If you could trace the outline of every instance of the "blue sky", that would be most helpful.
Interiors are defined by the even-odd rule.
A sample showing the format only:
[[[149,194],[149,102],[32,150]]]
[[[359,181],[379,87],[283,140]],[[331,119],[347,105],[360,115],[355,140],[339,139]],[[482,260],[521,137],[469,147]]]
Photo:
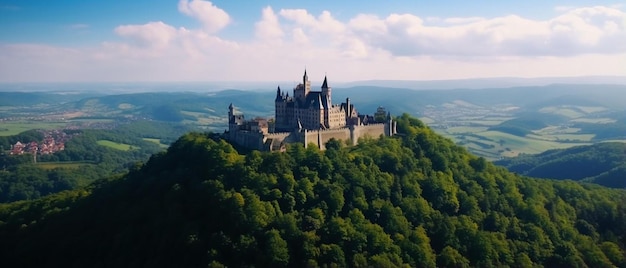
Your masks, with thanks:
[[[328,73],[338,81],[382,79],[422,80],[509,76],[522,77],[597,75],[626,75],[626,15],[624,6],[615,1],[390,1],[204,1],[200,0],[156,1],[140,0],[130,1],[108,0],[83,1],[69,0],[0,0],[0,82],[109,81],[255,81],[290,80],[306,66],[317,75]]]

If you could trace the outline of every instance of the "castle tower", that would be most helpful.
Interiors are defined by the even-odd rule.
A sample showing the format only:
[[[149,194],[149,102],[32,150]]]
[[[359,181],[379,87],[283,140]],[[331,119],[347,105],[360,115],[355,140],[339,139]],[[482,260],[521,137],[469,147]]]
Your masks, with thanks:
[[[328,104],[332,104],[332,100],[331,95],[332,92],[330,87],[328,86],[327,77],[325,76],[321,89],[323,91],[321,91],[323,96],[326,96],[327,102]]]
[[[234,115],[235,109],[232,103],[230,103],[229,107],[228,105],[229,113],[228,112],[229,119],[229,123],[234,122]]]
[[[302,102],[305,100],[311,89],[311,84],[309,80],[308,81],[308,76],[305,68],[302,83],[298,84],[294,89],[294,92],[293,96],[296,101],[298,101]]]
[[[283,95],[282,97],[280,86],[278,86],[277,89],[276,99],[275,100],[276,102],[284,100],[283,99]]]
[[[307,96],[311,89],[311,82],[309,81],[307,73],[305,68],[303,79],[303,84],[305,89],[304,96]]]
[[[237,126],[235,116],[235,108],[231,102],[229,106],[228,105],[229,113],[228,111],[229,128],[229,132],[232,137],[237,129]]]

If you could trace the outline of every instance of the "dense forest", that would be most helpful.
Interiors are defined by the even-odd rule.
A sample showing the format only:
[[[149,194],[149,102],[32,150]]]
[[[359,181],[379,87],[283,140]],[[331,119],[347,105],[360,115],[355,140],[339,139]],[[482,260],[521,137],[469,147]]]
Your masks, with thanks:
[[[100,180],[89,187],[60,193],[34,200],[0,205],[0,260],[9,266],[20,267],[56,266],[75,267],[161,266],[166,267],[287,267],[398,267],[527,267],[538,266],[561,267],[626,267],[626,192],[572,181],[541,180],[516,175],[475,156],[425,127],[419,120],[404,115],[398,119],[399,136],[391,138],[364,139],[356,146],[349,147],[338,141],[331,140],[324,151],[299,145],[290,146],[286,153],[252,152],[241,154],[226,142],[208,134],[190,133],[181,137],[165,152],[154,155],[144,166],[137,165],[126,175]]]
[[[556,179],[562,180],[567,179],[587,182],[591,182],[610,187],[621,188],[626,188],[626,143],[616,142],[605,142],[586,146],[581,146],[565,149],[550,150],[540,154],[534,155],[522,155],[517,157],[500,160],[495,162],[498,165],[506,166],[510,171],[533,177]]]
[[[65,145],[65,150],[48,155],[39,155],[37,164],[33,163],[33,158],[32,154],[16,155],[8,155],[5,150],[18,141],[25,142],[40,141],[44,138],[42,132],[37,130],[30,130],[14,136],[0,137],[0,203],[14,201],[35,199],[53,193],[85,186],[94,181],[119,173],[124,173],[136,163],[142,163],[148,160],[150,156],[163,150],[161,146],[154,142],[144,140],[143,138],[152,138],[159,139],[161,143],[169,144],[189,129],[183,126],[158,122],[140,121],[120,125],[114,129],[64,130],[74,136]],[[98,140],[104,140],[131,145],[133,150],[121,150],[100,145]]]

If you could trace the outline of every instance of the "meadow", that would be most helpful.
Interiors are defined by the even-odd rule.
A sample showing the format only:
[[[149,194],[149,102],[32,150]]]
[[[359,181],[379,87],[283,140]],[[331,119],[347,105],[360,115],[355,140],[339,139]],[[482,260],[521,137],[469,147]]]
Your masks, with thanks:
[[[9,136],[16,135],[25,131],[36,129],[55,129],[64,128],[68,123],[64,121],[28,121],[24,120],[22,121],[5,121],[0,124],[0,136]]]
[[[127,144],[115,142],[108,140],[98,140],[96,144],[104,146],[118,150],[125,151],[133,150],[134,149],[138,149],[139,147],[134,146]]]
[[[51,170],[59,168],[74,169],[78,169],[82,167],[82,166],[91,165],[96,165],[90,162],[80,161],[74,161],[70,162],[39,162],[34,165],[45,170]]]

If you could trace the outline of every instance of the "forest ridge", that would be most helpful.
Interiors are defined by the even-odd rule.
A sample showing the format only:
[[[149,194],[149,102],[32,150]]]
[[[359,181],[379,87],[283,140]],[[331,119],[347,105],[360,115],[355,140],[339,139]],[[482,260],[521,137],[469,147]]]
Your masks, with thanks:
[[[126,175],[99,181],[88,188],[64,192],[35,200],[0,205],[0,259],[13,266],[28,267],[47,265],[84,267],[105,266],[190,266],[232,267],[251,266],[267,267],[304,266],[394,267],[544,266],[575,267],[625,267],[626,195],[624,191],[568,181],[539,180],[515,175],[478,157],[433,132],[421,122],[405,114],[397,119],[400,136],[364,140],[354,147],[347,147],[338,141],[328,142],[326,151],[294,145],[285,153],[264,153],[253,151],[242,155],[229,144],[208,134],[192,133],[180,137],[166,152],[154,155],[144,166],[137,166]]]

